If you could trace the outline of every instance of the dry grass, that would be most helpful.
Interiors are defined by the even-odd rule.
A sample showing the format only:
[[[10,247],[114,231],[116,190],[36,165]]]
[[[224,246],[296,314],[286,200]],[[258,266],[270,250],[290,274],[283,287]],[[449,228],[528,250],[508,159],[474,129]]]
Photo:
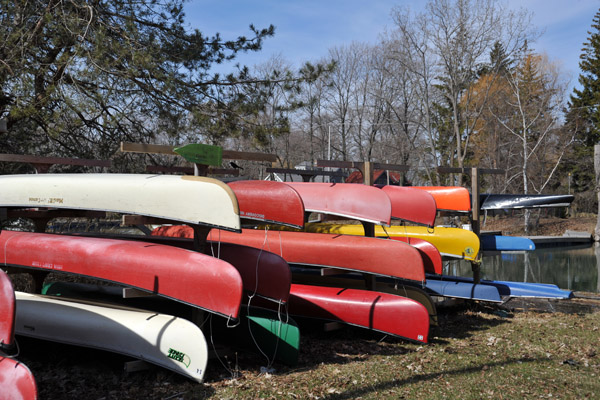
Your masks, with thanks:
[[[550,398],[595,398],[600,392],[600,354],[600,313],[582,315],[568,314],[509,313],[501,309],[477,306],[473,307],[440,311],[440,325],[432,330],[430,345],[413,344],[354,328],[325,333],[315,328],[303,330],[302,349],[299,367],[291,368],[276,364],[274,373],[260,373],[264,361],[259,356],[240,354],[228,360],[230,368],[236,371],[236,378],[216,360],[210,361],[205,384],[195,384],[164,370],[157,369],[124,375],[121,370],[124,359],[116,356],[85,349],[79,349],[29,340],[23,343],[21,359],[30,366],[37,378],[42,398],[81,398],[82,394],[91,399],[191,399],[204,398],[227,399],[250,398],[354,399],[399,398],[413,399]]]

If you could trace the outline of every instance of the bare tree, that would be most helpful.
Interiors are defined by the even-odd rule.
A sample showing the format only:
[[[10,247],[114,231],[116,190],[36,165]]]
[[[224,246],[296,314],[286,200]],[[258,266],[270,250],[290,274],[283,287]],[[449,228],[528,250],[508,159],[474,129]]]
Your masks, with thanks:
[[[453,134],[454,149],[451,159],[458,167],[464,166],[475,124],[483,108],[473,110],[471,100],[463,98],[470,84],[477,78],[477,74],[485,63],[485,59],[497,41],[502,41],[508,55],[513,54],[527,39],[531,39],[534,35],[530,28],[530,16],[523,11],[515,12],[508,10],[503,2],[495,0],[430,0],[427,4],[425,12],[412,18],[407,9],[396,8],[393,13],[396,26],[404,37],[404,43],[413,47],[412,53],[421,54],[423,62],[418,64],[413,71],[422,81],[429,95],[435,89],[440,90],[448,104],[448,116],[451,130]],[[432,133],[432,103],[426,106],[429,115],[428,132]],[[413,26],[420,26],[421,34],[415,35]],[[432,89],[433,77],[436,81]],[[427,75],[422,72],[427,70]]]
[[[545,56],[526,54],[520,61],[519,65],[507,73],[505,80],[507,95],[502,109],[496,109],[492,113],[496,120],[520,147],[518,158],[512,157],[508,162],[521,168],[508,178],[507,184],[521,181],[523,193],[541,193],[551,180],[567,148],[573,142],[573,137],[560,128],[560,114],[565,96],[566,85],[557,66],[549,62]],[[528,233],[530,212],[525,211],[525,232]]]

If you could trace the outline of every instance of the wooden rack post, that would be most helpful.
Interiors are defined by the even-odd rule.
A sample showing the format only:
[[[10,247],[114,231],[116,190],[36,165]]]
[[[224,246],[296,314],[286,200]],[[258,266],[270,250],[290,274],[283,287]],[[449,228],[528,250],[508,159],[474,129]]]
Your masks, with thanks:
[[[394,164],[390,164],[365,161],[367,162],[345,161],[323,160],[317,160],[316,164],[319,167],[327,167],[340,168],[357,169],[363,174],[363,183],[370,186],[374,185],[373,176],[374,171],[378,169],[383,170],[401,172],[405,172],[409,170],[409,167],[405,165]]]
[[[270,167],[266,169],[266,173],[276,173],[301,175],[303,182],[308,182],[313,179],[317,176],[325,176],[340,177],[344,175],[339,172],[330,171],[314,170],[304,170],[289,168],[274,168]]]
[[[367,161],[363,162],[347,161],[317,160],[317,167],[350,168],[358,169],[361,173],[363,177],[363,184],[370,186],[374,185],[374,171],[377,169],[404,172],[408,171],[409,167],[405,165],[387,164]],[[375,237],[375,224],[370,222],[361,221],[364,231],[364,235],[367,237]],[[374,274],[363,274],[366,286],[370,290],[374,290],[376,286],[376,279]]]
[[[439,173],[463,173],[471,175],[471,212],[470,219],[472,230],[479,238],[480,234],[480,174],[504,174],[506,170],[500,169],[493,169],[473,167],[465,167],[461,168],[449,167],[438,167],[437,169]],[[476,261],[471,262],[472,269],[473,273],[474,283],[480,283],[480,269],[482,254],[481,248]]]

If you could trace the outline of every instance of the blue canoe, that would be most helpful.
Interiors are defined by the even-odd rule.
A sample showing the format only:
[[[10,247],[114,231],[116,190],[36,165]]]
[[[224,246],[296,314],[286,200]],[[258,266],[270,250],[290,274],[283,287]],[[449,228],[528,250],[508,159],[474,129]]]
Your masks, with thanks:
[[[427,283],[430,284],[434,281],[451,282],[460,282],[474,287],[479,286],[491,286],[496,288],[501,296],[505,299],[513,297],[542,298],[567,299],[573,297],[573,292],[569,290],[564,290],[553,284],[521,282],[486,280],[481,280],[480,284],[474,284],[472,278],[461,277],[442,275],[427,275]]]
[[[523,237],[495,235],[481,234],[480,239],[481,247],[483,251],[530,251],[535,250],[535,244],[531,239]]]
[[[425,283],[425,288],[429,295],[482,301],[493,302],[503,302],[500,292],[495,286],[486,284],[476,284],[451,280],[444,280],[430,279],[428,278]]]

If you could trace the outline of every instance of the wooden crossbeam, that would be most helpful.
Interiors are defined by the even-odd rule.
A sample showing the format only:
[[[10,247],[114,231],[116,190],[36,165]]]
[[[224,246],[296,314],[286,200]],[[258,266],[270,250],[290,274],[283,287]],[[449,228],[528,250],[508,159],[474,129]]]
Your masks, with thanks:
[[[175,221],[167,219],[146,216],[140,215],[122,215],[122,225],[126,226],[147,225],[153,225],[174,224],[181,224],[181,221]]]
[[[463,168],[455,167],[437,167],[437,171],[440,173],[458,173],[471,174],[473,169],[474,168],[478,169],[479,174],[504,174],[506,170],[502,169],[480,168],[474,167],[461,167]]]
[[[27,163],[39,166],[46,169],[50,166],[55,164],[66,165],[86,166],[107,167],[111,166],[111,160],[83,159],[73,158],[51,157],[28,155],[6,154],[0,154],[0,161],[7,162],[12,162]]]
[[[480,236],[480,178],[479,180],[481,174],[504,174],[506,170],[500,169],[496,169],[473,167],[438,167],[437,170],[440,173],[462,173],[471,175],[471,196],[472,202],[471,209],[472,209],[470,218],[472,230],[476,235]],[[480,283],[480,265],[482,252],[480,251],[478,257],[478,261],[471,262],[472,266],[473,276],[474,283]]]
[[[323,160],[317,160],[316,165],[319,167],[346,168],[350,168],[361,169],[361,171],[364,166],[365,162],[347,161]],[[373,169],[378,169],[394,171],[401,172],[405,172],[409,170],[409,166],[405,165],[393,164],[380,163],[376,162],[371,163]]]
[[[194,175],[194,168],[190,167],[173,166],[171,167],[153,165],[149,165],[145,167],[147,172],[156,173],[174,173]],[[209,167],[207,171],[208,174],[217,175],[228,175],[239,176],[239,169],[229,169],[213,168]]]
[[[173,150],[173,146],[166,145],[148,144],[139,143],[121,142],[120,151],[126,152],[156,154],[177,155]],[[228,150],[223,150],[222,155],[222,159],[257,161],[262,161],[273,162],[277,161],[277,156],[273,154],[257,152],[244,152]]]

